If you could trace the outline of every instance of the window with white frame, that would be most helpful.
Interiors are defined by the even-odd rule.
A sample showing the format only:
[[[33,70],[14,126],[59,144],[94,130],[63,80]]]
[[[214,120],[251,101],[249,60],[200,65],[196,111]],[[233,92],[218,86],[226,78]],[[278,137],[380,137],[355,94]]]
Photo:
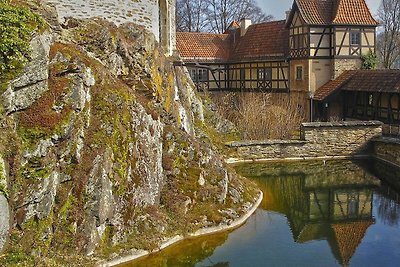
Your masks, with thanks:
[[[356,31],[352,32],[351,32],[350,36],[351,40],[349,41],[351,41],[351,45],[360,45],[361,43],[361,33]]]
[[[194,82],[201,82],[208,81],[208,70],[204,69],[198,69],[192,68],[194,69],[189,69],[189,73],[191,77]]]
[[[264,81],[271,80],[272,78],[272,69],[270,68],[258,68],[257,73],[257,79],[260,81]]]

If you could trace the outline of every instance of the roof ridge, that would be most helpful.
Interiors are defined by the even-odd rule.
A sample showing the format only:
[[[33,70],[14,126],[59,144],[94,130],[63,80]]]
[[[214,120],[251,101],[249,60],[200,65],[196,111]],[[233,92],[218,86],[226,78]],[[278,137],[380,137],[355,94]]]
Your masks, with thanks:
[[[212,35],[228,36],[231,34],[223,33],[219,33],[203,32],[175,32],[178,34],[194,34],[199,35],[197,34]]]

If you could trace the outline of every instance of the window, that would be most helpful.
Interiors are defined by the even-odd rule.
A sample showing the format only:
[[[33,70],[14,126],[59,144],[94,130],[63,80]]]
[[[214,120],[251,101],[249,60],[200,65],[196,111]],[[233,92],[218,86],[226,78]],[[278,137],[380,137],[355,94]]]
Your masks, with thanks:
[[[204,69],[198,69],[198,81],[207,81],[208,79],[208,71]]]
[[[196,69],[189,69],[189,73],[192,80],[195,81],[196,81],[197,78]]]
[[[369,94],[368,97],[368,105],[371,106],[372,106],[374,101],[373,94]]]
[[[262,81],[272,80],[272,69],[270,68],[260,68],[258,69],[257,70],[257,80]]]
[[[296,80],[302,80],[303,78],[303,67],[301,66],[296,66]]]
[[[361,33],[359,32],[351,32],[351,45],[360,45],[361,43]]]
[[[204,69],[189,69],[189,73],[191,77],[194,82],[201,82],[208,81],[208,70]]]
[[[245,70],[246,69],[240,69],[240,80],[243,81],[244,81],[246,77],[245,73],[246,75]]]

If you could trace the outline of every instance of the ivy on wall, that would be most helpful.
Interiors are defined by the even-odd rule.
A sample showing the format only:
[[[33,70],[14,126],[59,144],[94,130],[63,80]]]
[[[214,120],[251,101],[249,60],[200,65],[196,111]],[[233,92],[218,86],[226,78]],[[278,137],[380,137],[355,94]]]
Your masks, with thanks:
[[[378,59],[376,54],[370,51],[370,52],[364,55],[362,55],[362,60],[363,62],[362,69],[376,69],[378,64]]]
[[[0,85],[16,77],[21,71],[23,67],[29,60],[30,52],[29,45],[33,32],[44,28],[44,20],[29,9],[25,7],[14,6],[10,4],[10,0],[0,0]]]

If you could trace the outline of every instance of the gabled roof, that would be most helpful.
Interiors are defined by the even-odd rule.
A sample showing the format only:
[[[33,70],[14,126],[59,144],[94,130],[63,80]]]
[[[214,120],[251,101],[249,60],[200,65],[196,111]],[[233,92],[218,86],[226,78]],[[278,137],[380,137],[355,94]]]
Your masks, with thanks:
[[[231,35],[227,34],[197,33],[199,32],[176,32],[177,42],[177,47],[180,52],[181,57],[185,60],[194,60],[197,62],[224,62],[228,60],[230,55],[231,47],[233,41],[231,39]]]
[[[285,59],[287,55],[288,45],[288,31],[285,27],[285,21],[275,21],[256,24],[251,25],[247,30],[245,35],[241,37],[235,32],[228,34],[194,33],[182,32],[177,32],[177,48],[184,61],[188,61],[193,60],[197,62],[217,62],[240,61],[263,59]]]
[[[378,25],[378,23],[373,17],[365,1],[366,0],[336,0],[336,6],[337,4],[336,13],[333,19],[332,24],[339,24],[354,25],[352,24],[361,25]]]
[[[339,90],[352,91],[377,92],[396,93],[400,93],[400,70],[355,70],[351,71],[346,71],[342,74],[336,79],[330,81],[318,89],[315,94],[314,99],[320,101],[326,100],[330,96],[335,92]]]
[[[312,25],[316,24],[319,25],[323,25],[330,24],[332,21],[333,0],[297,0],[293,3],[298,6],[297,7],[299,11],[306,23]]]
[[[225,34],[231,33],[230,32],[235,30],[240,29],[240,25],[237,21],[233,21],[227,28],[224,33]]]
[[[245,35],[239,39],[239,41],[233,52],[231,60],[243,61],[251,59],[262,59],[283,58],[287,55],[288,37],[288,31],[285,27],[285,21],[277,21],[254,24],[248,28]]]
[[[290,15],[290,19],[293,18],[293,14],[297,9],[306,23],[310,25],[362,25],[375,26],[379,24],[372,16],[368,7],[364,0],[294,0],[292,11]]]

